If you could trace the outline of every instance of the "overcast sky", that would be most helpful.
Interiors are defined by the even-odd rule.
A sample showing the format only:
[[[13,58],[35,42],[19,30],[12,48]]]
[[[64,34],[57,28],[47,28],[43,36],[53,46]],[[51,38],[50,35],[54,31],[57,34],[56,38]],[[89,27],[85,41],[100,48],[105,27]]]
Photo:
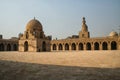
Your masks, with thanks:
[[[1,33],[4,37],[5,38],[9,38],[13,36],[17,37],[19,33],[24,33],[26,25],[28,22],[29,21],[35,17],[40,21],[43,26],[44,33],[47,35],[52,35],[53,38],[59,38],[57,39],[65,38],[68,36],[74,35],[78,35],[78,34],[81,29],[82,21],[82,17],[84,17],[86,18],[86,22],[88,26],[88,28],[90,32],[90,36],[93,37],[97,37],[108,36],[111,31],[118,31],[120,24],[120,0],[0,0],[0,35]]]

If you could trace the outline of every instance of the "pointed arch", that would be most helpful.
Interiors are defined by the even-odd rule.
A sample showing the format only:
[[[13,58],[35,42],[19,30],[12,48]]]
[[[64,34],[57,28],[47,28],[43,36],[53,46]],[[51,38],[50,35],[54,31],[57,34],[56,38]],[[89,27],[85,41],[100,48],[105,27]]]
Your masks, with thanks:
[[[24,44],[24,51],[28,51],[28,43],[27,40]]]
[[[76,50],[76,44],[74,43],[72,43],[72,50]]]
[[[96,42],[94,44],[94,50],[99,50],[99,44],[100,43]]]
[[[102,49],[104,50],[108,50],[108,46],[107,42],[103,42],[102,45]]]
[[[42,51],[46,51],[46,43],[47,42],[43,41],[42,46]]]
[[[53,44],[53,50],[56,50],[56,46],[57,48],[56,44]]]
[[[117,45],[116,41],[112,41],[111,44],[111,50],[117,50]]]
[[[11,51],[11,45],[9,44],[7,44],[7,51]]]
[[[79,50],[83,50],[83,43],[79,43]]]
[[[29,35],[27,31],[26,33],[26,39],[30,38],[29,37]]]
[[[0,51],[4,51],[4,44],[2,42],[0,45]]]
[[[17,44],[14,44],[13,47],[13,51],[17,51],[18,49],[18,48]]]
[[[59,47],[58,45],[59,50],[63,50],[63,47],[61,43],[60,42]]]
[[[65,45],[65,50],[69,50],[69,46],[67,42]]]
[[[40,38],[43,38],[43,32],[40,32]]]
[[[91,50],[91,44],[88,42],[86,45],[86,49],[89,50]]]

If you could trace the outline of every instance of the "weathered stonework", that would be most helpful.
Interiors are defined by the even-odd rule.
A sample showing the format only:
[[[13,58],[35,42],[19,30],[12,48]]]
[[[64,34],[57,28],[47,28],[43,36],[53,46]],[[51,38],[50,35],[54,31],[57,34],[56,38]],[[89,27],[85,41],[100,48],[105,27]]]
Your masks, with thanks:
[[[83,16],[82,27],[81,31],[80,31],[78,36],[80,36],[75,38],[73,37],[65,39],[57,40],[52,40],[51,43],[51,51],[75,51],[90,50],[120,50],[120,36],[115,32],[111,32],[109,36],[105,37],[91,38],[90,39],[90,34],[88,30],[88,25],[87,27],[85,19]]]
[[[26,31],[24,32],[25,33],[20,35],[19,44],[19,51],[24,51],[37,52],[46,51],[50,51],[50,41],[49,37],[46,37],[43,30],[42,25],[38,20],[35,19],[31,20],[30,20],[27,25],[26,27]]]
[[[83,16],[82,27],[78,35],[74,35],[71,37],[65,39],[55,40],[51,40],[51,36],[47,36],[44,33],[42,25],[39,21],[35,19],[35,18],[29,21],[26,26],[26,29],[23,34],[20,34],[18,39],[2,39],[2,35],[0,35],[0,51],[17,51],[28,52],[26,51],[32,52],[36,52],[57,51],[75,51],[92,50],[120,50],[120,34],[119,36],[117,32],[112,32],[108,35],[110,36],[104,37],[90,38],[90,32],[88,30],[88,25],[87,27],[85,19]]]
[[[18,39],[0,39],[0,51],[18,51]]]

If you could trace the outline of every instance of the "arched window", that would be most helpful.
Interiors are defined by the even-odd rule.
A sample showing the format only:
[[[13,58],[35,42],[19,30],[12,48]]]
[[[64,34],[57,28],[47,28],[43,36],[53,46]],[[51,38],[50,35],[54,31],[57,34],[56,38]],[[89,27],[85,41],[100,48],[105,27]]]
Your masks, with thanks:
[[[27,40],[24,44],[24,51],[28,51],[28,43]]]
[[[67,42],[65,45],[65,50],[69,50],[69,46]]]
[[[59,44],[59,50],[63,50],[62,44]]]
[[[72,43],[72,50],[76,50],[76,44],[74,43]]]
[[[26,39],[30,38],[29,37],[28,32],[26,32]]]
[[[46,45],[45,41],[43,41],[42,46],[42,51],[46,51]]]
[[[56,50],[56,44],[53,44],[53,50]]]
[[[11,51],[11,45],[9,44],[7,44],[7,51]]]
[[[102,47],[103,50],[108,50],[108,46],[107,42],[103,42]]]
[[[4,51],[4,44],[2,42],[0,45],[0,51]]]
[[[40,32],[40,38],[43,38],[43,34],[44,33]]]
[[[86,49],[89,50],[91,50],[91,44],[88,42],[86,45]]]
[[[13,50],[16,51],[18,50],[18,48],[17,44],[14,44],[13,46]]]
[[[96,42],[94,44],[94,50],[99,50],[99,44],[100,43]]]
[[[114,41],[112,41],[111,44],[111,50],[117,50],[117,43]]]
[[[83,44],[81,43],[79,43],[79,50],[83,50]]]

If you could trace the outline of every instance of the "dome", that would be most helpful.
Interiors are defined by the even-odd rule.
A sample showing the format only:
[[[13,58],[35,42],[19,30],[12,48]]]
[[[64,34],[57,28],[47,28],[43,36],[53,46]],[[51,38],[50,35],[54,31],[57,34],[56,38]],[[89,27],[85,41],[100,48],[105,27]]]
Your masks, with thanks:
[[[114,36],[118,36],[118,33],[113,31],[109,34],[109,36],[114,37]]]
[[[27,23],[26,28],[27,31],[34,31],[35,30],[42,31],[42,25],[39,21],[34,18],[34,19],[31,20]]]

